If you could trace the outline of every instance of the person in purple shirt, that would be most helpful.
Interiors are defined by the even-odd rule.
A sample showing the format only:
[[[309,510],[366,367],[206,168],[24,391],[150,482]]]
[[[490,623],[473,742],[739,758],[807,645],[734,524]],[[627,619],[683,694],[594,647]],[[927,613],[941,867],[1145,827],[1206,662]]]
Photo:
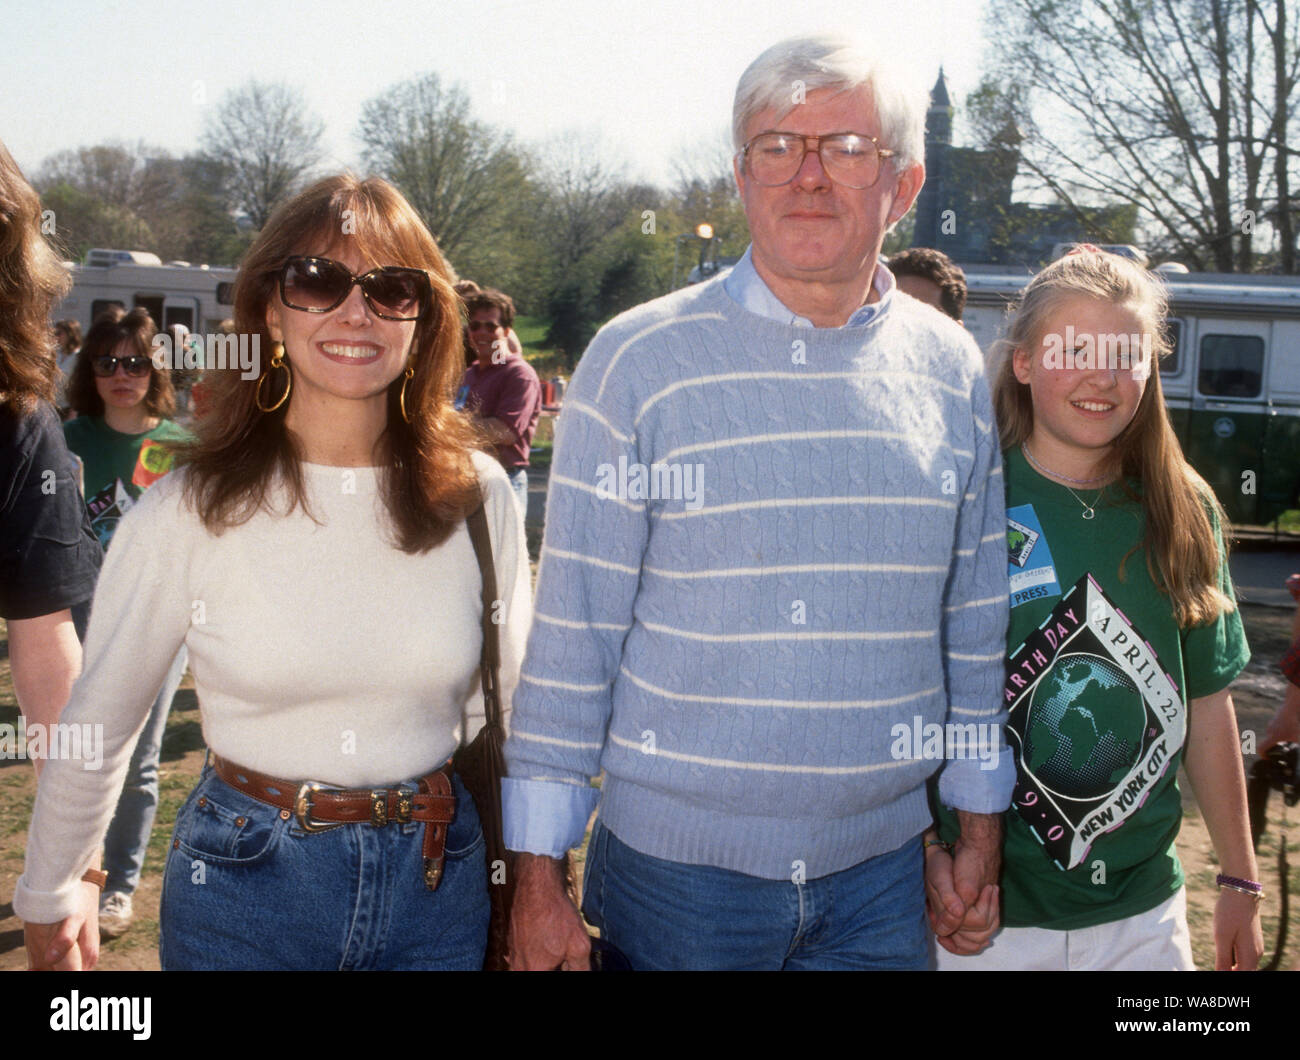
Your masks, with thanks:
[[[541,385],[535,370],[519,355],[511,351],[508,339],[515,313],[513,301],[502,292],[492,289],[482,289],[466,296],[469,341],[478,358],[467,368],[457,395],[456,408],[468,408],[496,448],[496,455],[506,471],[523,515],[527,515],[530,448],[541,410]]]

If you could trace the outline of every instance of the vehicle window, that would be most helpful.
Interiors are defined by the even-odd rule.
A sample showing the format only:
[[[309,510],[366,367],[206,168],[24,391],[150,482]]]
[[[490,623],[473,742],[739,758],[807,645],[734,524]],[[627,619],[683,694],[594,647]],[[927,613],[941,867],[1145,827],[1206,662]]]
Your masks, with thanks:
[[[229,282],[222,282],[217,285],[216,297],[218,304],[225,305],[233,305],[234,301],[233,292],[234,284]]]
[[[164,299],[160,296],[152,296],[136,293],[135,298],[135,306],[146,310],[157,326],[163,317],[163,307]]]
[[[1167,319],[1165,326],[1165,333],[1168,343],[1169,352],[1160,362],[1160,371],[1162,375],[1172,376],[1178,373],[1181,362],[1181,344],[1183,332],[1183,324],[1181,320],[1175,319]]]
[[[188,330],[193,330],[194,324],[192,308],[181,306],[166,306],[164,310],[164,319],[163,328],[166,329],[174,325],[182,325]]]
[[[1264,352],[1264,341],[1259,336],[1210,334],[1202,337],[1198,388],[1203,395],[1243,398],[1255,397],[1261,393]]]
[[[91,315],[92,322],[96,318],[103,312],[114,307],[125,310],[125,305],[121,300],[107,299],[92,300]]]

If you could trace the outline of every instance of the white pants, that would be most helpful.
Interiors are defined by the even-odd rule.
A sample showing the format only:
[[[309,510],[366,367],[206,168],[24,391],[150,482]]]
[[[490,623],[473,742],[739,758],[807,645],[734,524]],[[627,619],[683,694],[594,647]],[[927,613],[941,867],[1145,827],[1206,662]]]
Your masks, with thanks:
[[[956,956],[935,944],[938,971],[968,970],[989,971],[1025,970],[1032,971],[1119,970],[1168,971],[1195,970],[1187,924],[1185,887],[1169,899],[1152,910],[1124,919],[1085,928],[1066,931],[1027,927],[1004,927],[998,931],[989,947],[975,956]]]

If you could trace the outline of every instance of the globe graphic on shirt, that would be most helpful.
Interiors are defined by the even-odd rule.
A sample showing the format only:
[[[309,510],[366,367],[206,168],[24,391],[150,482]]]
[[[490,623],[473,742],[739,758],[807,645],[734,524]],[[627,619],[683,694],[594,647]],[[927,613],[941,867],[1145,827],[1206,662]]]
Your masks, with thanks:
[[[1127,774],[1140,757],[1146,714],[1142,698],[1133,680],[1111,660],[1094,654],[1078,653],[1060,656],[1036,688],[1024,735],[1023,757],[1028,770],[1048,789],[1070,799],[1096,799],[1110,792]]]

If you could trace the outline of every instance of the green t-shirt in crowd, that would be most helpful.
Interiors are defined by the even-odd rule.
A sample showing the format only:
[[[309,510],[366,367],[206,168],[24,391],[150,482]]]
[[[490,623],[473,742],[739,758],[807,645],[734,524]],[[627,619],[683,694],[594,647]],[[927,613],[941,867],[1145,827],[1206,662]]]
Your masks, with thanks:
[[[125,434],[110,428],[102,417],[79,416],[63,425],[67,447],[83,461],[84,493],[93,526],[102,546],[107,548],[119,520],[147,487],[172,469],[174,461],[172,450],[165,443],[191,441],[191,434],[172,420],[163,420],[152,430],[139,434]]]
[[[1008,709],[1007,742],[1017,762],[1017,782],[1006,824],[1001,885],[1003,924],[1069,930],[1115,921],[1155,908],[1183,886],[1183,873],[1173,844],[1182,818],[1176,776],[1186,736],[1188,702],[1226,688],[1249,660],[1249,652],[1239,614],[1234,610],[1207,626],[1179,629],[1169,600],[1152,582],[1142,547],[1130,552],[1144,535],[1142,507],[1114,487],[1102,491],[1092,519],[1085,518],[1085,504],[1099,497],[1097,490],[1070,490],[1034,472],[1018,448],[1005,452],[1011,613],[1004,701]],[[940,807],[940,829],[944,839],[956,839],[956,814]],[[1227,564],[1220,564],[1219,588],[1233,596]],[[1222,537],[1216,522],[1216,541],[1222,557]]]

